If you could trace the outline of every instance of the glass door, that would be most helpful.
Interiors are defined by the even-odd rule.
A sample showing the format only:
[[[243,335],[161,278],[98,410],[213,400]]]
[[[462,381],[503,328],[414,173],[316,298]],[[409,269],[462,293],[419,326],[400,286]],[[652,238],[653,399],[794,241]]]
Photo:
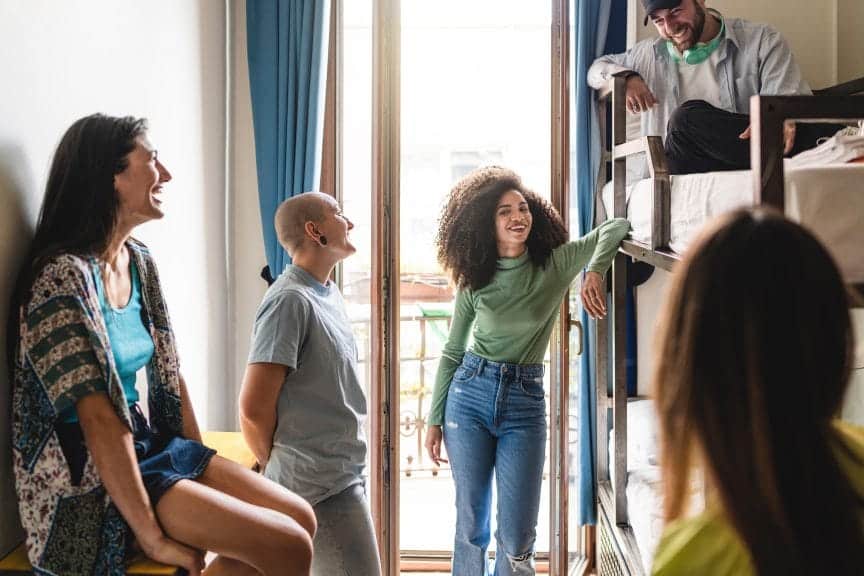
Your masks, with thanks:
[[[447,276],[437,263],[434,243],[438,216],[453,184],[472,169],[491,164],[507,166],[520,174],[526,184],[548,199],[550,194],[550,1],[494,0],[403,0],[401,4],[400,266],[400,450],[398,466],[400,493],[399,535],[404,569],[412,565],[448,557],[453,545],[456,515],[454,482],[447,464],[439,468],[428,461],[422,446],[440,352],[447,335],[454,293]],[[549,550],[549,461],[547,457],[536,549],[545,563]],[[495,550],[494,536],[489,548]]]
[[[448,573],[455,526],[455,492],[450,469],[430,464],[423,445],[438,359],[448,331],[454,292],[436,259],[434,241],[438,216],[452,184],[472,169],[489,164],[505,165],[519,173],[528,187],[550,200],[567,216],[566,66],[566,0],[437,0],[335,0],[339,13],[339,187],[345,211],[357,226],[352,234],[359,253],[345,262],[342,279],[346,301],[352,313],[370,400],[370,500],[379,534],[384,570],[388,576],[418,572]],[[572,387],[561,378],[579,373],[570,367],[569,327],[566,319],[557,331],[545,359],[549,426],[541,507],[536,544],[539,572],[568,573],[568,550],[579,550],[580,542],[568,545],[568,481],[572,476],[566,455],[572,448],[568,399]]]

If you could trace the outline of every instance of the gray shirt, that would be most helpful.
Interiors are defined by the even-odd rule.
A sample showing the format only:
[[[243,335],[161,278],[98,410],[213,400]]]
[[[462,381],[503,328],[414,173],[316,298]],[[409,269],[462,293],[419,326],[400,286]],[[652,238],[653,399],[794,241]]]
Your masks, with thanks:
[[[803,78],[789,46],[779,32],[771,26],[733,18],[725,19],[726,33],[716,51],[716,74],[720,86],[719,107],[730,112],[749,114],[749,101],[753,95],[782,95],[811,94],[811,90]],[[625,70],[633,70],[640,74],[657,100],[657,104],[641,116],[642,136],[665,136],[667,123],[672,113],[682,102],[680,95],[678,67],[666,48],[666,40],[659,38],[640,41],[626,53],[600,56],[588,70],[588,83],[592,88],[599,89],[605,86],[612,75]]]
[[[279,395],[277,421],[270,458],[265,468],[265,476],[297,493],[314,505],[356,484],[362,483],[367,449],[364,426],[367,410],[366,399],[357,375],[357,349],[341,293],[331,281],[323,285],[301,268],[288,266],[266,293],[257,312],[248,363],[275,363],[290,368]]]

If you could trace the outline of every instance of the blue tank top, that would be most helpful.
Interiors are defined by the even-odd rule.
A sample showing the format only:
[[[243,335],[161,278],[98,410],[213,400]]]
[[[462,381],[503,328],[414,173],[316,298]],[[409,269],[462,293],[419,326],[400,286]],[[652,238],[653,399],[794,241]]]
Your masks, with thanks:
[[[113,308],[108,301],[105,292],[101,274],[96,263],[92,265],[93,274],[101,309],[105,322],[116,367],[129,405],[139,402],[139,394],[135,387],[137,372],[149,363],[154,353],[154,346],[152,338],[144,323],[142,315],[143,305],[140,280],[134,260],[130,256],[130,271],[132,283],[131,295],[128,304],[121,308]],[[78,422],[77,412],[71,407],[63,421],[68,422]]]

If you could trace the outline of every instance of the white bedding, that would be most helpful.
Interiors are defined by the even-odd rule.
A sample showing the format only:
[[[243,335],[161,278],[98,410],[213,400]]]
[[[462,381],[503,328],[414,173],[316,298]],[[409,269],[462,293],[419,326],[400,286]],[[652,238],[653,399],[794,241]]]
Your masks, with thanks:
[[[653,402],[648,399],[635,399],[628,401],[627,420],[628,469],[627,496],[629,518],[646,573],[650,573],[651,562],[663,528],[662,489],[660,483],[660,472],[658,456],[657,423]],[[615,430],[610,431],[609,448],[610,475],[614,483],[614,470],[611,465],[614,460]]]
[[[842,418],[859,426],[864,426],[864,310],[859,308],[851,311],[853,327],[856,335],[856,347],[850,380],[841,415]]]
[[[787,215],[809,227],[826,245],[837,260],[847,281],[855,283],[864,282],[864,164],[838,164],[822,166],[786,169],[785,205]],[[753,188],[750,171],[732,171],[676,176],[671,177],[671,230],[670,249],[682,254],[705,222],[715,216],[739,207],[752,205]],[[651,180],[642,180],[627,188],[628,203],[627,216],[631,223],[633,239],[645,243],[650,243],[650,202]],[[607,214],[613,214],[611,183],[607,183],[602,193]]]
[[[637,468],[655,466],[659,465],[659,445],[656,414],[655,414],[653,401],[647,398],[634,398],[627,401],[627,411],[628,433],[627,437],[628,457],[628,465],[630,469]],[[610,433],[610,446],[614,445],[615,434],[613,429]]]
[[[627,496],[629,520],[640,552],[645,573],[650,574],[653,558],[664,529],[662,488],[660,468],[656,466],[629,469],[626,492]]]
[[[626,492],[627,496],[629,521],[642,559],[645,573],[649,573],[655,550],[662,534],[664,526],[661,475],[659,464],[659,445],[657,433],[657,420],[652,400],[641,398],[628,401],[627,419],[628,423],[628,468]],[[691,506],[700,509],[704,501],[699,481],[695,478],[692,484]],[[609,463],[614,462],[615,435],[612,429],[609,441]],[[610,474],[614,483],[614,470],[610,465]]]

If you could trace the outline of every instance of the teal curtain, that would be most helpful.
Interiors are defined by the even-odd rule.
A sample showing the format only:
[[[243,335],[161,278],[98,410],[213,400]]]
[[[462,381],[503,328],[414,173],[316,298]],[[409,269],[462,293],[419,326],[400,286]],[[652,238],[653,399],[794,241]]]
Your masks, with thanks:
[[[571,188],[575,196],[570,203],[577,208],[578,234],[583,236],[593,228],[594,216],[594,196],[600,158],[598,123],[594,91],[587,85],[587,71],[595,59],[606,52],[608,38],[613,35],[622,40],[621,50],[626,32],[626,0],[571,0],[570,8],[573,36],[571,43],[573,71],[571,110],[572,181]],[[596,408],[595,364],[596,334],[586,312],[581,310],[582,325],[588,327],[585,345],[580,361],[579,400],[579,467],[578,518],[581,524],[596,524],[595,494]]]
[[[278,243],[273,222],[275,212],[280,203],[290,197],[316,188],[320,179],[330,22],[330,0],[247,0],[247,45],[260,209],[267,265],[273,277],[277,277],[291,260]]]

